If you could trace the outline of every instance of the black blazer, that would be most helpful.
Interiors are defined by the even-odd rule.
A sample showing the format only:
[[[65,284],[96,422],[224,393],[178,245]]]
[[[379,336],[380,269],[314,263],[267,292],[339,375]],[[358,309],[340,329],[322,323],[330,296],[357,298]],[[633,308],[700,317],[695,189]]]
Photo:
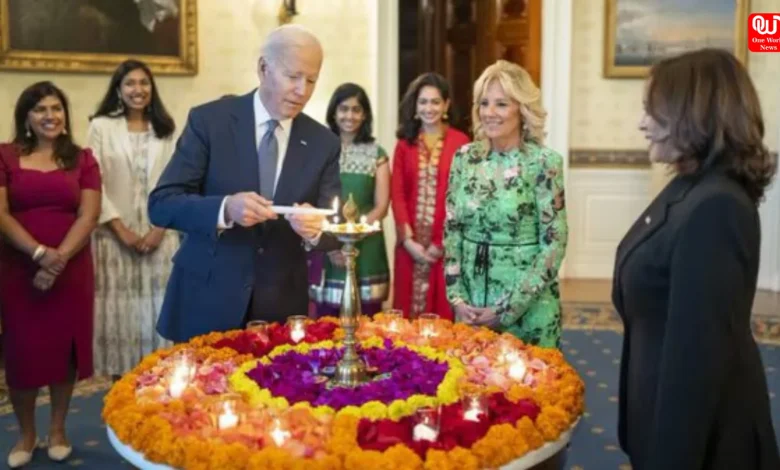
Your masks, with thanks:
[[[750,316],[756,288],[760,248],[759,212],[742,187],[720,170],[713,170],[701,176],[678,176],[667,186],[636,221],[617,249],[612,300],[624,323],[625,330],[621,361],[618,434],[620,445],[628,455],[634,470],[735,470],[739,469],[780,470],[780,459],[772,424],[766,379],[759,352],[751,332]]]
[[[281,321],[291,315],[305,315],[308,308],[308,285],[307,266],[303,242],[283,217],[248,228],[238,226],[221,232],[216,229],[219,211],[224,196],[245,191],[259,191],[259,165],[255,141],[253,94],[218,100],[193,108],[170,161],[149,199],[149,216],[154,225],[184,231],[187,235],[176,256],[157,327],[163,337],[176,341],[185,341],[197,335],[241,327],[251,301],[261,307],[267,321]],[[286,153],[273,201],[276,206],[307,202],[316,207],[329,207],[341,190],[339,171],[340,141],[330,130],[304,114],[299,114],[293,121]],[[316,249],[323,250],[339,248],[336,240],[323,234]]]

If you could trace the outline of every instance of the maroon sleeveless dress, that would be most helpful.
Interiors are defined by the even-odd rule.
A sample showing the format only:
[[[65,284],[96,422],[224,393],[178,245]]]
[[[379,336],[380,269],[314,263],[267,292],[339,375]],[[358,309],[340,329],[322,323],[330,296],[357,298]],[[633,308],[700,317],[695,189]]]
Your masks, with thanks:
[[[7,384],[10,388],[29,389],[67,380],[70,362],[75,360],[78,380],[86,378],[93,374],[92,342],[93,338],[94,271],[89,243],[72,257],[49,291],[43,292],[33,287],[33,279],[39,268],[29,255],[19,251],[6,240],[0,239],[0,318],[2,322],[2,341]],[[46,172],[20,168],[17,146],[4,144],[0,148],[0,187],[6,188],[11,215],[40,243],[52,247],[58,247],[77,218],[82,189],[101,190],[101,180],[98,164],[89,149],[82,150],[76,167],[71,170],[57,170]]]

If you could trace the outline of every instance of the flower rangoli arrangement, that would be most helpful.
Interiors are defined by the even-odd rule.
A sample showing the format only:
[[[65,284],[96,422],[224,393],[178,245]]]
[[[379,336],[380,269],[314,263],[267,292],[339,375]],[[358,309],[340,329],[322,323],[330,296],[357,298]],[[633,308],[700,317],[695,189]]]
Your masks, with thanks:
[[[378,314],[373,319],[361,318],[356,332],[358,357],[365,363],[368,379],[355,387],[341,387],[332,378],[343,352],[344,331],[335,317],[314,321],[295,316],[286,324],[252,324],[245,330],[209,334],[150,355],[115,384],[106,397],[103,418],[120,441],[144,455],[147,460],[181,469],[357,469],[377,468],[412,469],[475,469],[500,467],[558,438],[575,424],[584,409],[584,383],[558,350],[527,346],[512,336],[437,319],[409,321],[394,315]]]

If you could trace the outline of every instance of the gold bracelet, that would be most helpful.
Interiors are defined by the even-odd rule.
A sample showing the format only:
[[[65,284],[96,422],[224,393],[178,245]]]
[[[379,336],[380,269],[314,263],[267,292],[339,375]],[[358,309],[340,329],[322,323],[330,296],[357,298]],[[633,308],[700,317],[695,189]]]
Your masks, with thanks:
[[[32,256],[33,261],[38,262],[46,253],[46,247],[43,245],[38,245],[35,250]]]

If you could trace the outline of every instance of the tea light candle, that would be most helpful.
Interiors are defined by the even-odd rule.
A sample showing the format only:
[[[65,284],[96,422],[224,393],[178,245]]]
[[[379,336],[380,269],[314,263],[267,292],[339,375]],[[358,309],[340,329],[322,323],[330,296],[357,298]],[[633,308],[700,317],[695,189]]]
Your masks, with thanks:
[[[355,227],[353,223],[351,222],[347,222],[346,227],[346,229],[347,233],[351,233],[355,232]]]
[[[287,439],[289,439],[291,435],[290,431],[283,428],[279,420],[276,419],[270,432],[271,437],[275,444],[280,447],[283,446]]]
[[[427,440],[432,442],[437,440],[438,435],[438,431],[431,426],[425,423],[419,423],[414,427],[413,432],[413,436],[415,441]]]
[[[367,218],[364,214],[360,219],[360,224],[365,225],[367,224]]]
[[[218,420],[218,426],[220,430],[230,429],[238,425],[239,420],[237,414],[233,410],[231,405],[226,401],[223,405],[223,412],[219,415]]]
[[[187,386],[187,383],[184,379],[177,375],[174,375],[169,386],[169,393],[172,398],[177,399],[181,397],[183,393]]]
[[[524,378],[527,368],[525,363],[522,359],[518,358],[511,363],[508,371],[509,377],[515,380],[520,381]]]
[[[479,422],[479,417],[484,413],[477,405],[472,405],[464,414],[464,420],[475,422]]]
[[[185,359],[181,363],[176,366],[171,376],[169,384],[169,393],[172,398],[177,399],[183,395],[184,390],[188,387],[190,379],[194,373],[193,367]]]
[[[399,328],[398,323],[396,319],[393,319],[389,322],[388,327],[388,331],[392,333],[397,333],[399,332]]]
[[[302,324],[297,323],[292,326],[290,335],[293,342],[297,343],[301,341],[305,336],[305,331]]]

